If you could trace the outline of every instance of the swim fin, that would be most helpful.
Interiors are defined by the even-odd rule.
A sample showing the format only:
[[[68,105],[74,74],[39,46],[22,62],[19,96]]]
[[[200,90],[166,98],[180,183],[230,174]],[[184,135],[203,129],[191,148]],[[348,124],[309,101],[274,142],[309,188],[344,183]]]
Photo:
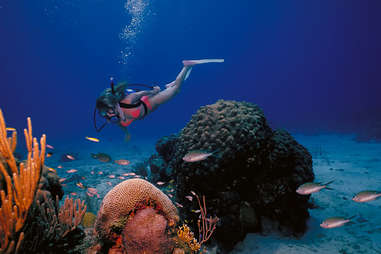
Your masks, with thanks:
[[[199,60],[184,60],[183,63],[185,65],[192,65],[208,63],[220,63],[224,62],[224,59],[201,59]]]
[[[192,68],[193,67],[190,67],[187,72],[185,76],[184,80],[188,80],[187,79],[189,76],[191,72]]]

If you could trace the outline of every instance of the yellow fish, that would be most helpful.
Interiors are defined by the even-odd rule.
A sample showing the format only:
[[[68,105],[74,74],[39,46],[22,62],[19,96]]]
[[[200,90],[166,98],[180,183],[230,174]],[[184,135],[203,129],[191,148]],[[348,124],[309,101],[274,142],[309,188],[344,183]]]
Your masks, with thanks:
[[[56,172],[56,170],[52,168],[48,168],[48,170],[52,172]]]
[[[85,138],[90,141],[95,142],[99,142],[100,140],[96,138],[86,136]]]
[[[11,127],[6,127],[6,130],[9,131],[16,131],[16,129]]]
[[[76,185],[80,188],[84,189],[85,188],[83,184],[80,182],[76,183]]]

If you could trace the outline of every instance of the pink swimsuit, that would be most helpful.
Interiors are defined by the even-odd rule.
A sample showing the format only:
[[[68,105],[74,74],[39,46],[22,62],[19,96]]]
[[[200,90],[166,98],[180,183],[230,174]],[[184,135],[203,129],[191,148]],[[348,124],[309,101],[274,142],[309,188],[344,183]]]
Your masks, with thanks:
[[[139,118],[141,114],[141,108],[139,105],[138,107],[129,109],[122,108],[122,110],[125,114],[130,116],[134,118],[132,119],[127,118],[125,121],[120,121],[121,125],[125,127],[129,125],[135,120]],[[145,110],[143,114],[143,116],[148,113],[147,110],[152,110],[152,106],[149,101],[149,97],[147,96],[142,96],[140,99],[140,100],[143,104],[143,106]]]

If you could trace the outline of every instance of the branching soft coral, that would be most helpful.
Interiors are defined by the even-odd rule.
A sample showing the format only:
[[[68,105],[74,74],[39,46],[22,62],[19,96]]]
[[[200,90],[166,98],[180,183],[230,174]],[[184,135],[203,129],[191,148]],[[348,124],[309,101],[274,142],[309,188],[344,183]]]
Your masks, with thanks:
[[[46,135],[43,135],[39,144],[36,138],[32,137],[32,126],[30,117],[27,119],[28,123],[28,129],[24,129],[26,144],[28,152],[26,161],[17,165],[15,158],[13,154],[17,143],[17,134],[15,129],[6,127],[5,121],[1,109],[0,111],[0,179],[4,185],[1,186],[0,195],[1,202],[0,211],[0,253],[10,253],[19,249],[24,237],[24,233],[21,230],[27,218],[29,210],[34,198],[40,177],[41,170],[44,163]],[[7,137],[7,130],[13,132],[11,137]]]

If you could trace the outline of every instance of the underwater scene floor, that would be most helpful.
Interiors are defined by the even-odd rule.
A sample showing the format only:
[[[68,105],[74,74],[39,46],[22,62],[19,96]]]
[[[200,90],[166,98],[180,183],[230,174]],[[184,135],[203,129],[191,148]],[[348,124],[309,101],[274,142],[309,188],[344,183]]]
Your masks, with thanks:
[[[333,190],[324,190],[311,194],[311,200],[317,207],[309,210],[311,218],[308,223],[309,228],[304,236],[299,239],[293,239],[276,235],[268,235],[248,234],[243,242],[237,245],[232,253],[281,254],[292,254],[301,253],[305,254],[316,253],[336,254],[365,253],[373,254],[381,253],[381,200],[364,203],[357,203],[351,200],[355,193],[365,190],[381,190],[381,143],[359,143],[354,141],[352,136],[330,135],[307,136],[301,135],[293,135],[297,141],[308,149],[313,158],[313,165],[316,181],[324,183],[334,180],[330,186]],[[353,222],[338,228],[326,229],[320,227],[320,223],[327,218],[336,216],[345,217],[355,216]]]
[[[272,233],[262,235],[258,234],[248,234],[242,243],[237,244],[232,253],[264,253],[268,254],[303,253],[381,253],[381,199],[366,203],[357,203],[351,200],[354,194],[364,190],[381,190],[381,143],[359,143],[355,141],[353,136],[343,135],[322,135],[310,136],[295,134],[295,139],[309,150],[313,158],[313,165],[316,181],[324,183],[334,180],[330,185],[331,190],[324,189],[311,195],[311,200],[316,207],[309,210],[311,217],[308,223],[309,228],[304,236],[298,239],[287,237]],[[149,180],[149,175],[141,175],[139,169],[141,163],[148,159],[155,151],[155,140],[133,140],[127,143],[120,141],[102,140],[98,143],[85,141],[80,145],[74,142],[53,142],[52,156],[46,159],[46,165],[56,169],[64,186],[65,196],[80,198],[86,202],[88,212],[97,213],[103,198],[115,185],[129,178],[144,178]],[[321,228],[320,224],[324,219],[335,216],[346,217],[355,216],[351,222],[339,228],[327,229]],[[114,162],[118,160],[128,160],[122,165]],[[166,186],[165,193],[170,195],[171,189]],[[214,253],[216,249],[210,249],[208,253]],[[67,155],[72,156],[74,160],[68,159]]]

